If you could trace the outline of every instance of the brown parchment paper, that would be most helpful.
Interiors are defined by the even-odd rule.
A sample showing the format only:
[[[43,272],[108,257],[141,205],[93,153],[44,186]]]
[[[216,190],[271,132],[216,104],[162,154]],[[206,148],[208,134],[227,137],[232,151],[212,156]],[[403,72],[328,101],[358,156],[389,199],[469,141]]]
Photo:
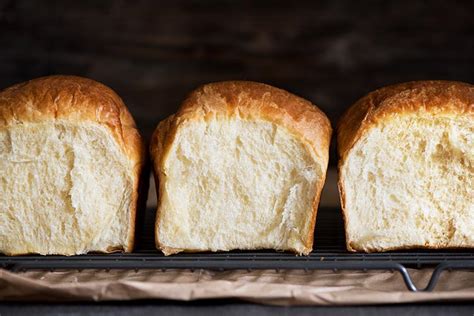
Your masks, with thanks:
[[[355,271],[288,271],[258,270],[249,272],[241,270],[220,272],[201,270],[194,271],[176,270],[161,271],[153,270],[130,271],[126,270],[114,270],[108,271],[98,270],[41,272],[33,271],[15,273],[0,269],[0,299],[5,300],[54,301],[89,300],[93,301],[147,299],[169,299],[186,301],[203,299],[224,298],[234,298],[273,305],[344,305],[402,303],[429,301],[436,302],[443,301],[474,300],[474,271],[461,271],[443,272],[434,293],[411,293],[406,288],[399,272],[373,271],[369,272]],[[418,287],[425,286],[433,270],[408,270]]]

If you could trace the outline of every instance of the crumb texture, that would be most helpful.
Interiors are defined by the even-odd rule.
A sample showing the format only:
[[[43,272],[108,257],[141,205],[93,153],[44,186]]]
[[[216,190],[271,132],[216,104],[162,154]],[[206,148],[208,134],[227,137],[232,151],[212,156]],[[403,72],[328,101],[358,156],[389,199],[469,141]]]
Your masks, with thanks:
[[[406,247],[474,247],[474,123],[471,116],[462,117],[451,115],[424,115],[408,114],[397,116],[384,120],[366,132],[350,151],[341,169],[341,174],[345,196],[345,210],[348,244],[352,249],[368,251],[378,251]]]
[[[130,210],[132,187],[131,166],[113,137],[107,128],[98,124],[84,122],[78,124],[56,120],[49,122],[18,124],[0,129],[0,251],[9,254],[19,254],[28,253],[73,255],[85,253],[89,251],[105,251],[125,249],[130,241]]]
[[[279,125],[270,122],[256,120],[248,121],[236,118],[229,119],[198,120],[186,122],[178,130],[168,153],[164,161],[160,176],[162,193],[159,211],[158,230],[158,239],[161,246],[175,249],[206,250],[259,249],[264,248],[295,251],[301,253],[308,253],[307,240],[312,227],[313,211],[313,202],[317,193],[317,185],[323,176],[322,170],[306,144]]]

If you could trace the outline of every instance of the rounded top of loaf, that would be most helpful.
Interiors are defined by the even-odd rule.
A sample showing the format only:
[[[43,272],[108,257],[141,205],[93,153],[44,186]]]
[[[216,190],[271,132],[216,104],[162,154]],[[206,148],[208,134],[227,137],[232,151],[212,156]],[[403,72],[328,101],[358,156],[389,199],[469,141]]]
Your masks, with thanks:
[[[142,160],[143,146],[142,141],[132,117],[122,100],[113,90],[102,84],[93,80],[75,76],[55,75],[35,79],[15,85],[0,91],[0,128],[16,124],[33,123],[38,123],[46,121],[68,121],[77,124],[84,122],[92,122],[106,126],[112,133],[114,137],[131,160],[138,162]]]
[[[394,116],[420,114],[436,116],[437,115],[460,117],[461,116],[474,116],[474,86],[466,82],[441,81],[416,81],[392,85],[374,91],[361,98],[346,111],[340,120],[337,129],[338,152],[342,162],[357,140],[367,131],[381,122]]]
[[[329,146],[332,131],[330,121],[322,111],[310,102],[286,91],[266,84],[248,81],[226,81],[203,85],[192,92],[182,104],[177,113],[158,127],[153,138],[152,146],[160,152],[159,139],[164,140],[164,134],[173,135],[179,126],[187,121],[238,118],[245,120],[265,120],[282,126],[308,143],[312,148],[316,156],[323,161],[323,165],[327,164],[328,159],[326,150]],[[166,137],[169,141],[173,137]],[[165,149],[167,144],[162,144]]]

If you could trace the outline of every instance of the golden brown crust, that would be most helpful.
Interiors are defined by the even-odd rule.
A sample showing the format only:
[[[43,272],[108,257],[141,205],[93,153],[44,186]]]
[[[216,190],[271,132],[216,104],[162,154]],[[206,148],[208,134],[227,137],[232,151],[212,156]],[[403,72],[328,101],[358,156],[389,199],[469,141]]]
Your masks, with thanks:
[[[124,251],[129,252],[133,250],[136,211],[137,207],[139,178],[142,170],[145,156],[145,148],[141,137],[137,129],[133,118],[120,97],[112,90],[104,85],[95,81],[81,77],[57,75],[39,78],[12,86],[0,91],[0,128],[4,128],[12,125],[26,123],[33,123],[51,120],[57,120],[75,122],[92,122],[108,127],[117,142],[130,161],[132,168],[133,187],[130,225],[131,225],[130,242]],[[110,252],[117,251],[116,247],[111,247]]]
[[[167,118],[159,123],[152,136],[150,144],[150,156],[152,161],[153,169],[153,174],[155,182],[156,192],[158,201],[158,205],[162,199],[163,183],[160,179],[163,175],[162,174],[162,169],[158,166],[162,166],[163,156],[163,148],[168,138],[167,136],[170,129],[171,122],[173,121],[174,115],[172,115]],[[160,246],[158,230],[159,232],[159,223],[160,213],[157,211],[155,221],[155,244]],[[160,248],[166,256],[183,251],[182,249],[178,250],[174,250],[170,248],[165,247]]]
[[[474,86],[466,83],[449,81],[414,81],[385,87],[374,91],[360,99],[345,112],[337,127],[337,143],[339,159],[338,166],[338,185],[345,226],[347,250],[352,251],[366,251],[362,249],[355,249],[348,239],[347,230],[346,211],[344,185],[341,170],[350,151],[358,140],[372,128],[381,122],[388,120],[393,116],[408,115],[416,113],[424,113],[434,115],[440,114],[457,116],[464,115],[474,116]],[[411,249],[409,247],[402,247],[387,250]],[[432,247],[424,247],[428,249],[436,249]]]
[[[159,180],[163,162],[167,155],[179,127],[189,121],[201,120],[208,121],[212,119],[221,118],[237,117],[244,120],[265,120],[282,126],[305,142],[311,148],[312,154],[322,167],[323,176],[317,186],[315,199],[313,203],[313,215],[311,219],[311,229],[306,241],[307,255],[312,249],[315,220],[321,191],[325,180],[328,161],[328,153],[332,130],[329,120],[324,113],[308,101],[283,90],[261,83],[242,81],[228,81],[204,85],[192,92],[183,103],[176,114],[160,123],[153,136],[150,150],[154,168],[155,180]],[[157,247],[167,255],[185,250],[183,249],[171,249],[160,244],[157,232],[156,239]],[[159,184],[156,191],[160,198],[161,190]],[[159,213],[156,222],[156,231],[158,232]]]

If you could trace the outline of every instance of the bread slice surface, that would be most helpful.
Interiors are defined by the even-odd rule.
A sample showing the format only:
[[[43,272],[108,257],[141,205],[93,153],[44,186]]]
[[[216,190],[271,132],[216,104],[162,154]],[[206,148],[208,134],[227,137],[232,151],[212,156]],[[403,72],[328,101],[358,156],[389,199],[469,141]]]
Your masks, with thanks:
[[[325,115],[311,103],[282,90],[262,84],[250,82],[224,82],[206,85],[193,92],[183,104],[177,114],[160,123],[152,139],[151,151],[159,199],[156,224],[156,246],[168,255],[182,251],[226,251],[234,249],[267,249],[288,250],[303,254],[309,253],[312,248],[314,226],[319,198],[326,174],[331,127]]]
[[[474,248],[474,89],[472,85],[457,82],[439,81],[424,81],[401,84],[380,89],[369,94],[352,106],[343,117],[338,127],[339,187],[345,220],[347,248],[352,251],[364,251],[369,252],[416,248]]]
[[[100,252],[131,251],[133,247],[139,176],[144,163],[144,147],[132,117],[119,97],[110,89],[92,80],[71,76],[51,76],[37,79],[0,91],[0,168],[2,172],[0,179],[0,252],[12,255],[32,253],[72,255],[95,251]]]

